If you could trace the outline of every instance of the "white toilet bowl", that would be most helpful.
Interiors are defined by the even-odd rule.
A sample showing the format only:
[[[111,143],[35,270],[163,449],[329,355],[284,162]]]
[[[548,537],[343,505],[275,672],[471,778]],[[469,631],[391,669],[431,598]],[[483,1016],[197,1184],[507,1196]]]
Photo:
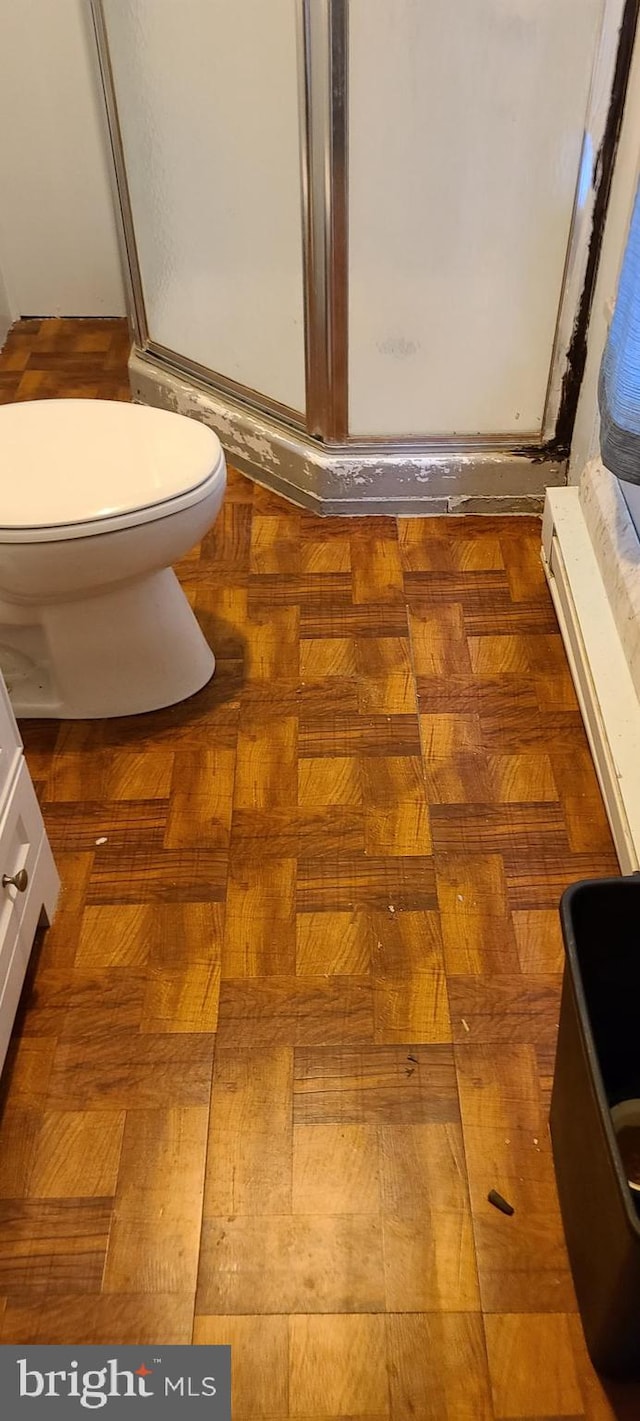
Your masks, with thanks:
[[[136,714],[176,703],[198,691],[211,677],[216,663],[171,566],[201,539],[215,521],[226,489],[226,463],[218,437],[201,423],[170,412],[127,403],[72,399],[26,402],[0,407],[0,664],[18,717],[93,718]]]

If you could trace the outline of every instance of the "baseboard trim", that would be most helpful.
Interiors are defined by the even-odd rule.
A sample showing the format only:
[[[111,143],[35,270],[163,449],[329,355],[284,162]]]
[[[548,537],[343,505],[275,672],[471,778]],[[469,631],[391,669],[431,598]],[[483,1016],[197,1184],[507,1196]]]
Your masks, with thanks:
[[[544,510],[542,558],[573,678],[621,869],[625,873],[637,871],[640,865],[640,707],[581,506],[578,488],[549,489]]]
[[[213,428],[220,438],[230,463],[297,505],[328,515],[378,514],[424,516],[439,514],[540,514],[546,488],[565,483],[566,461],[536,458],[499,449],[441,450],[424,445],[408,448],[384,446],[370,452],[329,447],[248,406],[175,373],[151,353],[134,348],[129,365],[133,398],[199,419]]]

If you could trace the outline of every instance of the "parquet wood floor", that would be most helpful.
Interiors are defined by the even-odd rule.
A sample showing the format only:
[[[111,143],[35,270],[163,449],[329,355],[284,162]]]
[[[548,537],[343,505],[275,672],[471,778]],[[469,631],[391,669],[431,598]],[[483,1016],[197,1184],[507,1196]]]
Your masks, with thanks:
[[[233,474],[218,524],[178,571],[219,660],[215,680],[189,704],[127,721],[23,725],[27,753],[64,883],[60,914],[35,954],[4,1077],[0,1151],[0,1336],[3,1342],[232,1342],[236,1420],[487,1421],[603,1421],[615,1412],[586,1360],[559,1217],[547,1127],[562,957],[556,905],[563,887],[581,877],[618,870],[539,555],[540,524],[530,519],[320,520]],[[126,397],[127,330],[118,322],[44,321],[17,327],[0,362],[0,399],[64,395]],[[509,1219],[486,1203],[494,1186],[516,1205]]]

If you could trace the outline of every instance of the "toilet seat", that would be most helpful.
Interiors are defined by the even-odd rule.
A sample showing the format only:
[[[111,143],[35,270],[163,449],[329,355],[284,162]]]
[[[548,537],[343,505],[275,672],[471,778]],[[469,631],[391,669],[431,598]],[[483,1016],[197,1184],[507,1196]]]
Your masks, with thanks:
[[[0,408],[0,544],[50,542],[88,537],[135,526],[172,515],[204,500],[225,478],[224,452],[215,433],[199,422],[166,410],[114,401],[66,399],[15,403]]]

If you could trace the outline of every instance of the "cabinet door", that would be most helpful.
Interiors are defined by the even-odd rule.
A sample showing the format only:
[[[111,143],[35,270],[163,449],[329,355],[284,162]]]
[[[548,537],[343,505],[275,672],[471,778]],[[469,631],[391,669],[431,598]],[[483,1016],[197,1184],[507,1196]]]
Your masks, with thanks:
[[[34,789],[24,762],[20,766],[10,798],[0,825],[0,952],[10,924],[16,923],[20,927],[34,915],[33,930],[43,902],[41,887],[37,882],[36,870],[42,845],[46,842],[44,827]],[[11,885],[2,885],[3,876],[13,876],[22,870],[27,874],[27,886],[22,892]]]
[[[0,817],[4,809],[7,794],[15,775],[22,748],[22,744],[17,725],[4,683],[0,675]]]
[[[2,1070],[24,979],[28,959],[19,949],[19,934],[17,921],[9,919],[0,938],[0,1071]]]

